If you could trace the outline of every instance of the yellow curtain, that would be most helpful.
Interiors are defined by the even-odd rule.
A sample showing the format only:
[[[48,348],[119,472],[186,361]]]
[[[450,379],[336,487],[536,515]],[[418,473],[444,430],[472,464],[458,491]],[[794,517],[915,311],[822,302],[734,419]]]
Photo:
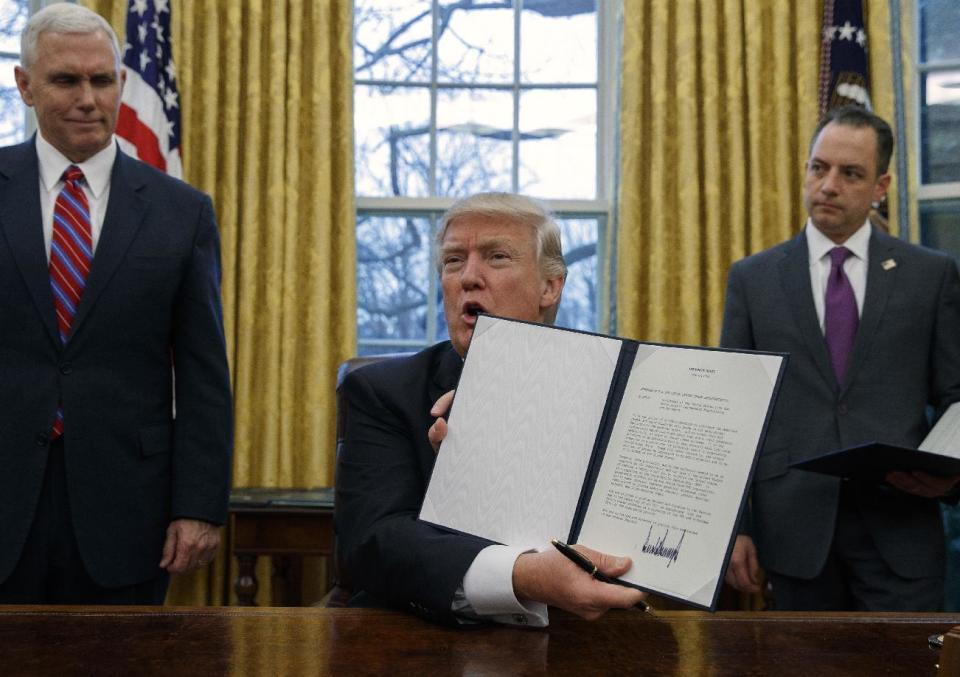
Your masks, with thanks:
[[[172,36],[181,104],[185,179],[214,198],[222,241],[224,314],[235,401],[234,486],[322,487],[333,483],[335,428],[335,367],[355,352],[355,268],[352,133],[352,1],[248,0],[233,2],[172,0]],[[225,547],[211,569],[173,580],[168,604],[218,604],[233,601],[231,560]],[[88,0],[84,3],[108,19],[123,41],[127,1],[121,0]],[[270,603],[268,564],[260,562],[258,604]]]
[[[818,113],[817,98],[822,0],[759,2],[752,0],[624,0],[621,102],[620,179],[617,233],[617,333],[644,340],[713,345],[719,340],[727,270],[732,262],[797,234],[805,219],[802,203],[803,166]],[[878,114],[893,122],[893,114],[887,2],[869,3],[868,23],[874,102]]]

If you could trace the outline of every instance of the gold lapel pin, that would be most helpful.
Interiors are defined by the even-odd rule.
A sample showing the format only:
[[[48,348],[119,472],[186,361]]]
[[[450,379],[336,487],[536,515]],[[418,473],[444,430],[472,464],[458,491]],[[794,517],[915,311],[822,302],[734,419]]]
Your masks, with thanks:
[[[893,258],[887,259],[881,262],[881,266],[885,271],[889,271],[897,266],[897,262]]]

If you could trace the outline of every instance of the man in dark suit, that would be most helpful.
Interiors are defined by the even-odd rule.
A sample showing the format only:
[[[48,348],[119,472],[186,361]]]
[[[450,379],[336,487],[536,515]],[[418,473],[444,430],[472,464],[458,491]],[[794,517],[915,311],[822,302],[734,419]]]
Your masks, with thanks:
[[[646,595],[634,589],[600,583],[549,547],[539,552],[525,552],[474,537],[448,533],[417,520],[438,448],[447,430],[444,419],[479,312],[541,322],[554,321],[566,275],[558,226],[538,202],[512,194],[479,194],[456,203],[444,217],[438,237],[438,266],[443,290],[445,315],[451,339],[408,358],[381,362],[353,371],[340,386],[348,406],[343,446],[337,471],[336,526],[344,563],[366,604],[377,602],[408,609],[438,622],[461,623],[482,618],[508,623],[546,625],[548,604],[594,619],[608,609],[631,607]],[[615,577],[626,572],[630,561],[583,549],[604,572]]]
[[[938,610],[943,603],[944,541],[938,500],[952,493],[959,478],[900,472],[888,474],[885,482],[846,480],[788,468],[790,463],[873,440],[916,447],[928,431],[928,405],[939,415],[960,397],[960,282],[955,262],[944,254],[905,243],[871,227],[867,217],[872,204],[883,198],[891,178],[886,172],[894,143],[889,125],[861,108],[842,108],[829,113],[815,131],[806,168],[804,203],[809,215],[805,230],[794,239],[733,264],[729,276],[721,343],[724,347],[790,352],[791,357],[755,474],[750,509],[735,546],[726,580],[741,590],[758,592],[759,567],[766,569],[778,609],[817,610]]]
[[[115,34],[102,17],[73,4],[61,4],[40,11],[28,23],[22,39],[22,65],[14,71],[21,97],[37,114],[39,133],[26,143],[0,150],[0,413],[0,603],[162,604],[170,573],[181,573],[210,562],[219,544],[219,526],[226,518],[231,442],[231,401],[219,296],[219,243],[210,198],[120,152],[113,137],[124,79]]]

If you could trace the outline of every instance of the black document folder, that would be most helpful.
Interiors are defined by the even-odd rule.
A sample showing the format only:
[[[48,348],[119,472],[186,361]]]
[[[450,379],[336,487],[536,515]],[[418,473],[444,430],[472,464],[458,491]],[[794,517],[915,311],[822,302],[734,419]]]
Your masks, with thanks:
[[[714,610],[756,457],[783,372],[786,355],[645,343],[484,315],[478,318],[449,417],[449,432],[440,449],[419,518],[436,526],[527,549],[547,546],[554,537],[612,554],[630,556],[635,565],[619,581],[703,609]]]
[[[942,416],[917,449],[878,442],[872,442],[833,452],[792,464],[793,468],[843,477],[872,479],[879,478],[892,471],[922,471],[936,475],[949,476],[960,474],[960,402],[952,404]]]
[[[805,461],[792,464],[794,468],[842,477],[855,478],[881,477],[890,471],[922,471],[937,475],[947,476],[960,474],[960,458],[904,447],[875,442],[833,452]]]

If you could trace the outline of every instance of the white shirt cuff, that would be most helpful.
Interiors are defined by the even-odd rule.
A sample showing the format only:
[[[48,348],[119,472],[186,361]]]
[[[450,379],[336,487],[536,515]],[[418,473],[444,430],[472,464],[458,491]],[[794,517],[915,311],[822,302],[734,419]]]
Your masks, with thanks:
[[[474,613],[479,617],[501,623],[539,627],[546,627],[549,623],[547,604],[528,600],[523,602],[517,599],[514,593],[512,579],[513,567],[520,554],[534,550],[501,545],[491,545],[480,551],[465,574],[462,585],[465,598]]]

